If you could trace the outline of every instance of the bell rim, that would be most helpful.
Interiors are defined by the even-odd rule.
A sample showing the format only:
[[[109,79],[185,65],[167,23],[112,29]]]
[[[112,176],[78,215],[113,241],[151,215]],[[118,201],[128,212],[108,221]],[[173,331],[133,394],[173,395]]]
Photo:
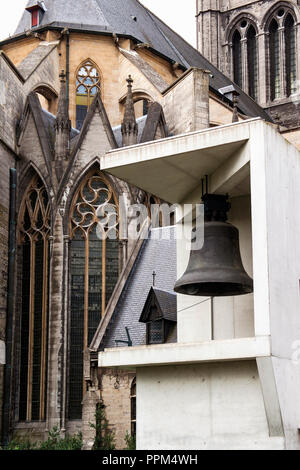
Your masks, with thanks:
[[[234,296],[247,295],[253,293],[253,282],[249,282],[244,284],[231,282],[217,282],[193,283],[188,283],[173,286],[174,287],[174,291],[179,294],[192,296],[205,297],[227,297]],[[188,287],[191,289],[194,284],[196,293],[185,292],[185,288]],[[224,286],[226,288],[224,291]],[[251,280],[251,278],[248,279]]]

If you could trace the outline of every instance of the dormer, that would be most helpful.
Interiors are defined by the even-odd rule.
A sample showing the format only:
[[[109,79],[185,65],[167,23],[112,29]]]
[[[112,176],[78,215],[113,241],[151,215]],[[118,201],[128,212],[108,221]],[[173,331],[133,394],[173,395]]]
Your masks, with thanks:
[[[27,7],[26,9],[31,15],[31,28],[37,27],[40,23],[43,15],[47,10],[45,5],[43,1],[37,1],[32,3],[32,5]]]
[[[146,323],[146,345],[161,344],[168,342],[176,342],[177,333],[176,329],[177,321],[177,305],[176,294],[157,289],[152,287],[150,290],[140,318],[138,322]]]

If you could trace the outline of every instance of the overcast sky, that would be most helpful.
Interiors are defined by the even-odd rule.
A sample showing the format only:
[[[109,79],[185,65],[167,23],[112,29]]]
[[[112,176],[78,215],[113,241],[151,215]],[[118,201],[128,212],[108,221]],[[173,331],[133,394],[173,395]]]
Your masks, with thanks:
[[[142,3],[188,41],[195,46],[196,41],[195,12],[195,0],[186,0],[183,2],[180,0],[141,0]],[[0,20],[0,40],[2,40],[13,34],[24,9],[27,3],[27,0],[10,0],[7,2],[2,1],[2,10]],[[74,0],[74,2],[81,0]]]

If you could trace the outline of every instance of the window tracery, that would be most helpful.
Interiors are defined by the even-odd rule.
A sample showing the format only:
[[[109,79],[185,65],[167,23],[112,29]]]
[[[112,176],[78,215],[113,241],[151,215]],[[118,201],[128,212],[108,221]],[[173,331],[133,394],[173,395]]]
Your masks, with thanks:
[[[18,229],[18,242],[21,249],[22,294],[21,299],[21,342],[19,420],[30,421],[44,420],[46,415],[47,361],[48,337],[49,264],[50,209],[50,204],[46,188],[39,177],[35,176],[31,182],[24,197],[21,207]]]
[[[71,208],[70,225],[71,248],[70,255],[70,287],[71,291],[70,314],[69,405],[69,419],[81,419],[81,404],[83,393],[83,352],[91,342],[102,317],[118,280],[119,272],[118,207],[116,199],[110,184],[101,172],[93,171],[83,180],[76,194]]]
[[[80,130],[81,128],[89,108],[99,89],[101,89],[100,74],[98,69],[92,61],[88,60],[79,67],[76,77],[76,127]]]

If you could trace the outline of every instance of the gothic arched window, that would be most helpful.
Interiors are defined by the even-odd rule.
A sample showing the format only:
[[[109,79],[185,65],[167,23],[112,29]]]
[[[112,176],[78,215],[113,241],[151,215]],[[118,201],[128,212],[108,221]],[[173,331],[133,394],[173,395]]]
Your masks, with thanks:
[[[118,280],[119,272],[118,208],[116,198],[108,181],[100,171],[92,171],[84,179],[75,195],[71,209],[70,222],[70,236],[71,240],[70,257],[70,292],[71,296],[70,309],[69,388],[69,419],[81,419],[81,403],[83,395],[83,352],[89,345],[94,335]]]
[[[283,5],[279,8],[274,10],[270,16],[267,30],[269,34],[269,80],[270,88],[269,99],[272,100],[288,97],[297,92],[297,75],[296,52],[296,36],[295,21],[291,9]]]
[[[233,59],[233,76],[234,82],[238,85],[254,99],[257,99],[258,77],[258,54],[257,45],[256,30],[252,23],[247,19],[241,19],[236,26],[232,37]]]
[[[281,84],[280,77],[280,51],[279,36],[278,25],[277,20],[273,19],[270,25],[269,32],[270,33],[269,40],[270,69],[270,80],[271,100],[273,100],[280,97]]]
[[[294,20],[292,16],[288,14],[285,20],[284,26],[285,30],[285,54],[286,58],[285,62],[286,68],[286,92],[288,96],[296,92],[296,41]]]
[[[233,35],[232,44],[233,42],[233,60],[234,78],[234,82],[241,87],[242,87],[242,67],[241,40],[241,36],[238,30],[236,30]]]
[[[258,72],[257,48],[256,33],[254,28],[251,24],[247,32],[247,55],[248,77],[249,94],[253,99],[257,99]]]
[[[82,126],[87,113],[90,106],[97,93],[101,86],[100,79],[100,75],[98,70],[95,64],[92,61],[88,60],[79,67],[77,72],[76,79],[76,126],[79,131]]]
[[[46,189],[40,178],[36,175],[31,182],[26,192],[21,205],[18,229],[18,241],[20,249],[22,282],[21,280],[21,342],[20,377],[19,420],[24,421],[35,421],[44,420],[46,415],[48,329],[49,251],[50,219],[50,204]]]

